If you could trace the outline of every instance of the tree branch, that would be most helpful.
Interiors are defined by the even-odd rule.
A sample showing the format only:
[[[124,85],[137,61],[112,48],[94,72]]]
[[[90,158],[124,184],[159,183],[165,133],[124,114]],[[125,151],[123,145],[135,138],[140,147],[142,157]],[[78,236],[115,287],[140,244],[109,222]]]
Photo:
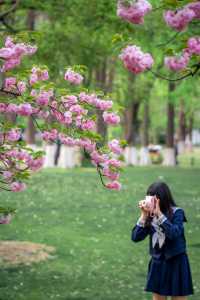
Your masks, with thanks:
[[[16,0],[13,6],[6,11],[1,14],[0,15],[0,21],[2,21],[5,17],[11,13],[16,10],[16,9],[19,4],[20,0]]]

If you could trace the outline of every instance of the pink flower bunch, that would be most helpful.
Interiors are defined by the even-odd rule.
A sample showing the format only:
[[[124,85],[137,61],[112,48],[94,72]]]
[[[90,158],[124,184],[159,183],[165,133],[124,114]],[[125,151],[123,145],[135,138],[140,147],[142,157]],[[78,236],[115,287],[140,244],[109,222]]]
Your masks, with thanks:
[[[191,54],[200,55],[200,37],[193,37],[189,39],[187,43],[187,49],[190,55]]]
[[[73,105],[77,104],[78,102],[78,100],[76,96],[72,95],[67,95],[69,96],[65,96],[61,97],[61,100],[64,106],[64,107],[68,109],[69,108]]]
[[[185,54],[178,57],[179,56],[175,57],[177,56],[166,57],[164,61],[165,65],[169,70],[174,71],[180,71],[186,68],[189,62],[190,58],[188,54],[186,52]]]
[[[46,141],[55,141],[58,137],[58,133],[57,129],[53,129],[50,131],[44,131],[42,134],[42,138]]]
[[[69,146],[70,147],[74,147],[77,143],[76,139],[73,138],[69,136],[67,136],[64,134],[60,133],[59,136],[60,141],[65,145]]]
[[[18,129],[14,129],[14,128],[9,131],[8,132],[6,135],[6,140],[10,142],[14,142],[19,140],[21,135],[20,131]]]
[[[22,103],[24,104],[20,104],[17,109],[17,114],[21,115],[22,116],[30,116],[33,112],[33,108],[30,103]]]
[[[81,125],[81,128],[84,130],[94,130],[96,128],[96,124],[93,120],[87,119],[89,120],[84,120]]]
[[[18,83],[15,77],[9,77],[4,80],[4,87],[6,91],[11,91],[15,90],[21,94],[23,94],[26,90],[26,83],[23,81],[19,81]]]
[[[120,117],[114,113],[110,112],[104,111],[103,116],[104,121],[106,124],[113,125],[117,125],[120,121]]]
[[[5,78],[2,90],[11,96],[15,93],[16,99],[19,95],[21,101],[0,103],[0,114],[13,113],[17,115],[27,117],[31,115],[46,122],[46,118],[50,115],[54,117],[54,121],[52,125],[48,124],[47,129],[41,129],[43,140],[47,142],[54,142],[58,139],[65,145],[73,147],[78,146],[84,149],[89,155],[92,163],[102,171],[102,176],[104,176],[110,181],[105,185],[112,189],[119,189],[120,185],[118,182],[120,172],[121,163],[116,159],[116,155],[120,155],[122,150],[118,141],[114,140],[108,144],[109,152],[107,148],[99,148],[97,141],[97,135],[93,132],[96,128],[95,113],[97,109],[103,111],[103,118],[106,124],[115,125],[120,122],[120,117],[112,111],[113,103],[111,100],[103,100],[94,93],[90,94],[83,92],[78,95],[70,95],[62,96],[61,99],[56,99],[56,90],[47,90],[41,85],[35,85],[33,89],[31,86],[40,81],[48,80],[49,76],[48,71],[34,66],[28,79],[24,81],[18,80],[14,77]],[[0,175],[11,191],[16,192],[23,191],[26,186],[19,178],[19,173],[27,172],[30,174],[38,170],[43,166],[44,159],[39,152],[37,156],[25,145],[20,143],[21,131],[14,126],[6,132],[0,132],[0,142],[1,146],[0,161],[6,162],[6,167]],[[4,72],[10,68],[20,63],[22,58],[25,54],[29,55],[35,52],[37,48],[23,44],[14,44],[12,39],[7,38],[4,48],[0,49],[0,55],[5,61],[2,71]],[[84,78],[79,74],[68,68],[65,74],[65,79],[74,84],[80,84]],[[25,91],[28,95],[22,95]],[[6,62],[11,65],[6,65]],[[88,109],[92,106],[90,111]]]
[[[7,215],[0,216],[0,224],[9,224],[11,222],[12,216],[11,214],[5,214]]]
[[[17,88],[20,94],[23,94],[26,90],[27,89],[26,84],[24,81],[19,81],[17,84]]]
[[[152,57],[149,53],[143,53],[140,48],[134,45],[130,45],[128,46],[122,50],[122,52],[119,56],[119,58],[123,61],[125,68],[126,68],[131,72],[135,74],[138,74],[147,70],[151,68],[154,62],[153,58]]]
[[[12,38],[8,37],[7,36],[5,43],[5,47],[0,49],[0,58],[2,58],[4,59],[4,63],[1,69],[1,72],[4,72],[8,70],[12,69],[17,66],[21,63],[21,60],[24,55],[31,55],[35,53],[37,49],[37,47],[29,45],[22,43],[18,43],[16,44],[14,43]]]
[[[43,90],[42,89],[36,97],[36,103],[40,106],[47,106],[49,103],[50,99],[53,95],[53,91],[51,90],[47,91]]]
[[[93,152],[94,150],[95,152],[96,147],[96,143],[93,142],[89,139],[80,139],[77,144],[79,146],[83,148],[89,153]]]
[[[15,77],[9,77],[5,79],[4,84],[4,88],[8,91],[10,91],[16,88],[16,85],[17,81]]]
[[[114,153],[118,155],[121,155],[123,151],[123,149],[122,149],[118,140],[114,139],[115,140],[110,141],[108,144],[109,149]]]
[[[196,2],[190,3],[186,5],[186,7],[192,10],[193,10],[193,11],[195,14],[194,18],[197,19],[199,19],[200,17],[200,1],[198,1]]]
[[[42,167],[44,163],[44,157],[38,157],[40,158],[32,159],[32,158],[28,161],[28,165],[29,169],[35,172],[36,171],[37,171],[42,168]]]
[[[113,181],[108,183],[107,182],[106,186],[108,189],[115,190],[119,191],[121,188],[121,184],[117,181]]]
[[[65,80],[70,82],[72,84],[77,85],[81,84],[83,80],[83,76],[80,74],[74,71],[70,68],[68,68],[65,74],[64,78]]]
[[[31,71],[30,80],[29,79],[30,85],[32,85],[39,81],[45,81],[49,79],[49,75],[47,69],[43,70],[37,67],[33,67]]]
[[[164,13],[164,19],[166,23],[168,26],[173,28],[178,31],[183,31],[193,19],[199,19],[200,17],[200,3],[199,1],[197,2],[191,3],[184,6],[183,8],[176,11],[173,11],[169,10]]]
[[[103,169],[103,175],[107,177],[109,179],[113,181],[118,180],[120,175],[119,172],[113,172],[112,169],[111,171],[109,167],[105,166]]]
[[[183,31],[193,19],[194,19],[195,15],[194,11],[186,7],[176,12],[169,10],[164,13],[164,19],[166,23],[168,26],[173,28],[178,31]]]
[[[117,14],[117,15],[123,19],[127,20],[129,22],[136,24],[143,24],[144,22],[144,16],[149,13],[152,9],[152,7],[150,3],[146,0],[137,0],[135,1],[133,0],[131,4],[125,4],[124,1],[120,0],[118,1]]]
[[[16,181],[17,182],[12,182],[11,185],[11,190],[14,192],[20,192],[26,189],[26,184],[22,182]]]
[[[193,54],[198,55],[200,55],[200,38],[198,37],[193,37],[189,39],[187,43],[187,48],[183,49],[183,53],[179,56],[174,56],[166,57],[164,62],[166,67],[169,69],[173,71],[180,71],[185,69],[189,63],[190,59],[190,58]]]

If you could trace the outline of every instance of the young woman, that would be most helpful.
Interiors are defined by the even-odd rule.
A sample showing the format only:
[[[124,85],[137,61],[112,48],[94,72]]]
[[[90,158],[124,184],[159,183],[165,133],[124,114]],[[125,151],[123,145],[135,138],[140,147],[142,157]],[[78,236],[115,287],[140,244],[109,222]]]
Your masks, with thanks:
[[[166,300],[168,295],[173,300],[186,300],[186,296],[193,294],[193,286],[189,262],[186,250],[186,244],[183,223],[187,221],[183,209],[176,206],[169,188],[164,182],[155,182],[147,190],[147,196],[153,196],[153,200],[155,204],[153,210],[153,214],[151,213],[148,205],[143,201],[139,201],[139,207],[141,210],[141,215],[132,231],[132,241],[137,242],[144,240],[149,234],[150,238],[150,251],[151,259],[148,266],[147,284],[145,290],[153,293],[153,300]]]

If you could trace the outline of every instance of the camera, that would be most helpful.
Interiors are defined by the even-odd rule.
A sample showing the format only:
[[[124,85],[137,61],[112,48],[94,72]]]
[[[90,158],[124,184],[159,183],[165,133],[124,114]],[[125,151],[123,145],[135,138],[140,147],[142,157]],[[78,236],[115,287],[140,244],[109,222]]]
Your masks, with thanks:
[[[154,210],[156,207],[156,200],[155,196],[146,196],[142,203],[142,208],[143,206],[145,210],[149,212],[151,217],[155,216],[154,215]]]

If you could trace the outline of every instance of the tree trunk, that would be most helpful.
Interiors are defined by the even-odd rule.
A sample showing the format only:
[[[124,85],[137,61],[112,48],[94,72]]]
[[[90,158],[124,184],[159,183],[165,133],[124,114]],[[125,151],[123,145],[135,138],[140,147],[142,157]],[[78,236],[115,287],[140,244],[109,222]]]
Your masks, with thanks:
[[[167,166],[172,166],[176,165],[176,152],[174,148],[174,117],[175,119],[174,105],[170,100],[170,93],[174,91],[175,89],[175,83],[173,82],[169,82],[169,99],[167,105],[167,114],[168,118],[167,123],[166,142],[166,147],[164,155],[164,160],[163,164]]]
[[[144,104],[143,120],[142,135],[142,146],[140,152],[140,165],[147,165],[151,164],[151,160],[149,154],[148,148],[149,140],[149,134],[148,130],[149,126],[149,105],[148,101],[145,101]]]
[[[35,137],[36,131],[35,126],[31,117],[28,117],[27,124],[27,128],[25,133],[25,137],[27,144],[31,145],[31,146],[35,147],[36,141],[35,142]],[[35,10],[32,10],[32,9],[28,11],[27,18],[27,26],[28,30],[33,31],[35,26],[35,19],[36,17]]]
[[[193,151],[192,136],[193,129],[194,117],[193,113],[192,113],[189,118],[188,126],[187,130],[186,141],[185,139],[186,148],[188,152],[192,152]]]
[[[138,157],[136,147],[135,148],[136,143],[136,139],[138,132],[138,115],[140,103],[139,102],[135,102],[133,101],[130,105],[130,106],[126,108],[124,118],[125,139],[127,141],[128,145],[125,150],[125,161],[127,165],[137,165],[138,163]]]
[[[115,73],[115,65],[112,60],[108,61],[106,58],[102,63],[102,64],[98,66],[95,72],[96,86],[105,93],[110,93],[112,92],[113,84]],[[102,115],[102,111],[97,110],[97,132],[101,135],[103,139],[102,144],[106,143],[107,137],[107,126],[104,121]]]
[[[186,123],[185,112],[183,99],[180,104],[179,116],[179,120],[178,135],[178,154],[182,154],[184,152],[185,148],[186,129]]]

